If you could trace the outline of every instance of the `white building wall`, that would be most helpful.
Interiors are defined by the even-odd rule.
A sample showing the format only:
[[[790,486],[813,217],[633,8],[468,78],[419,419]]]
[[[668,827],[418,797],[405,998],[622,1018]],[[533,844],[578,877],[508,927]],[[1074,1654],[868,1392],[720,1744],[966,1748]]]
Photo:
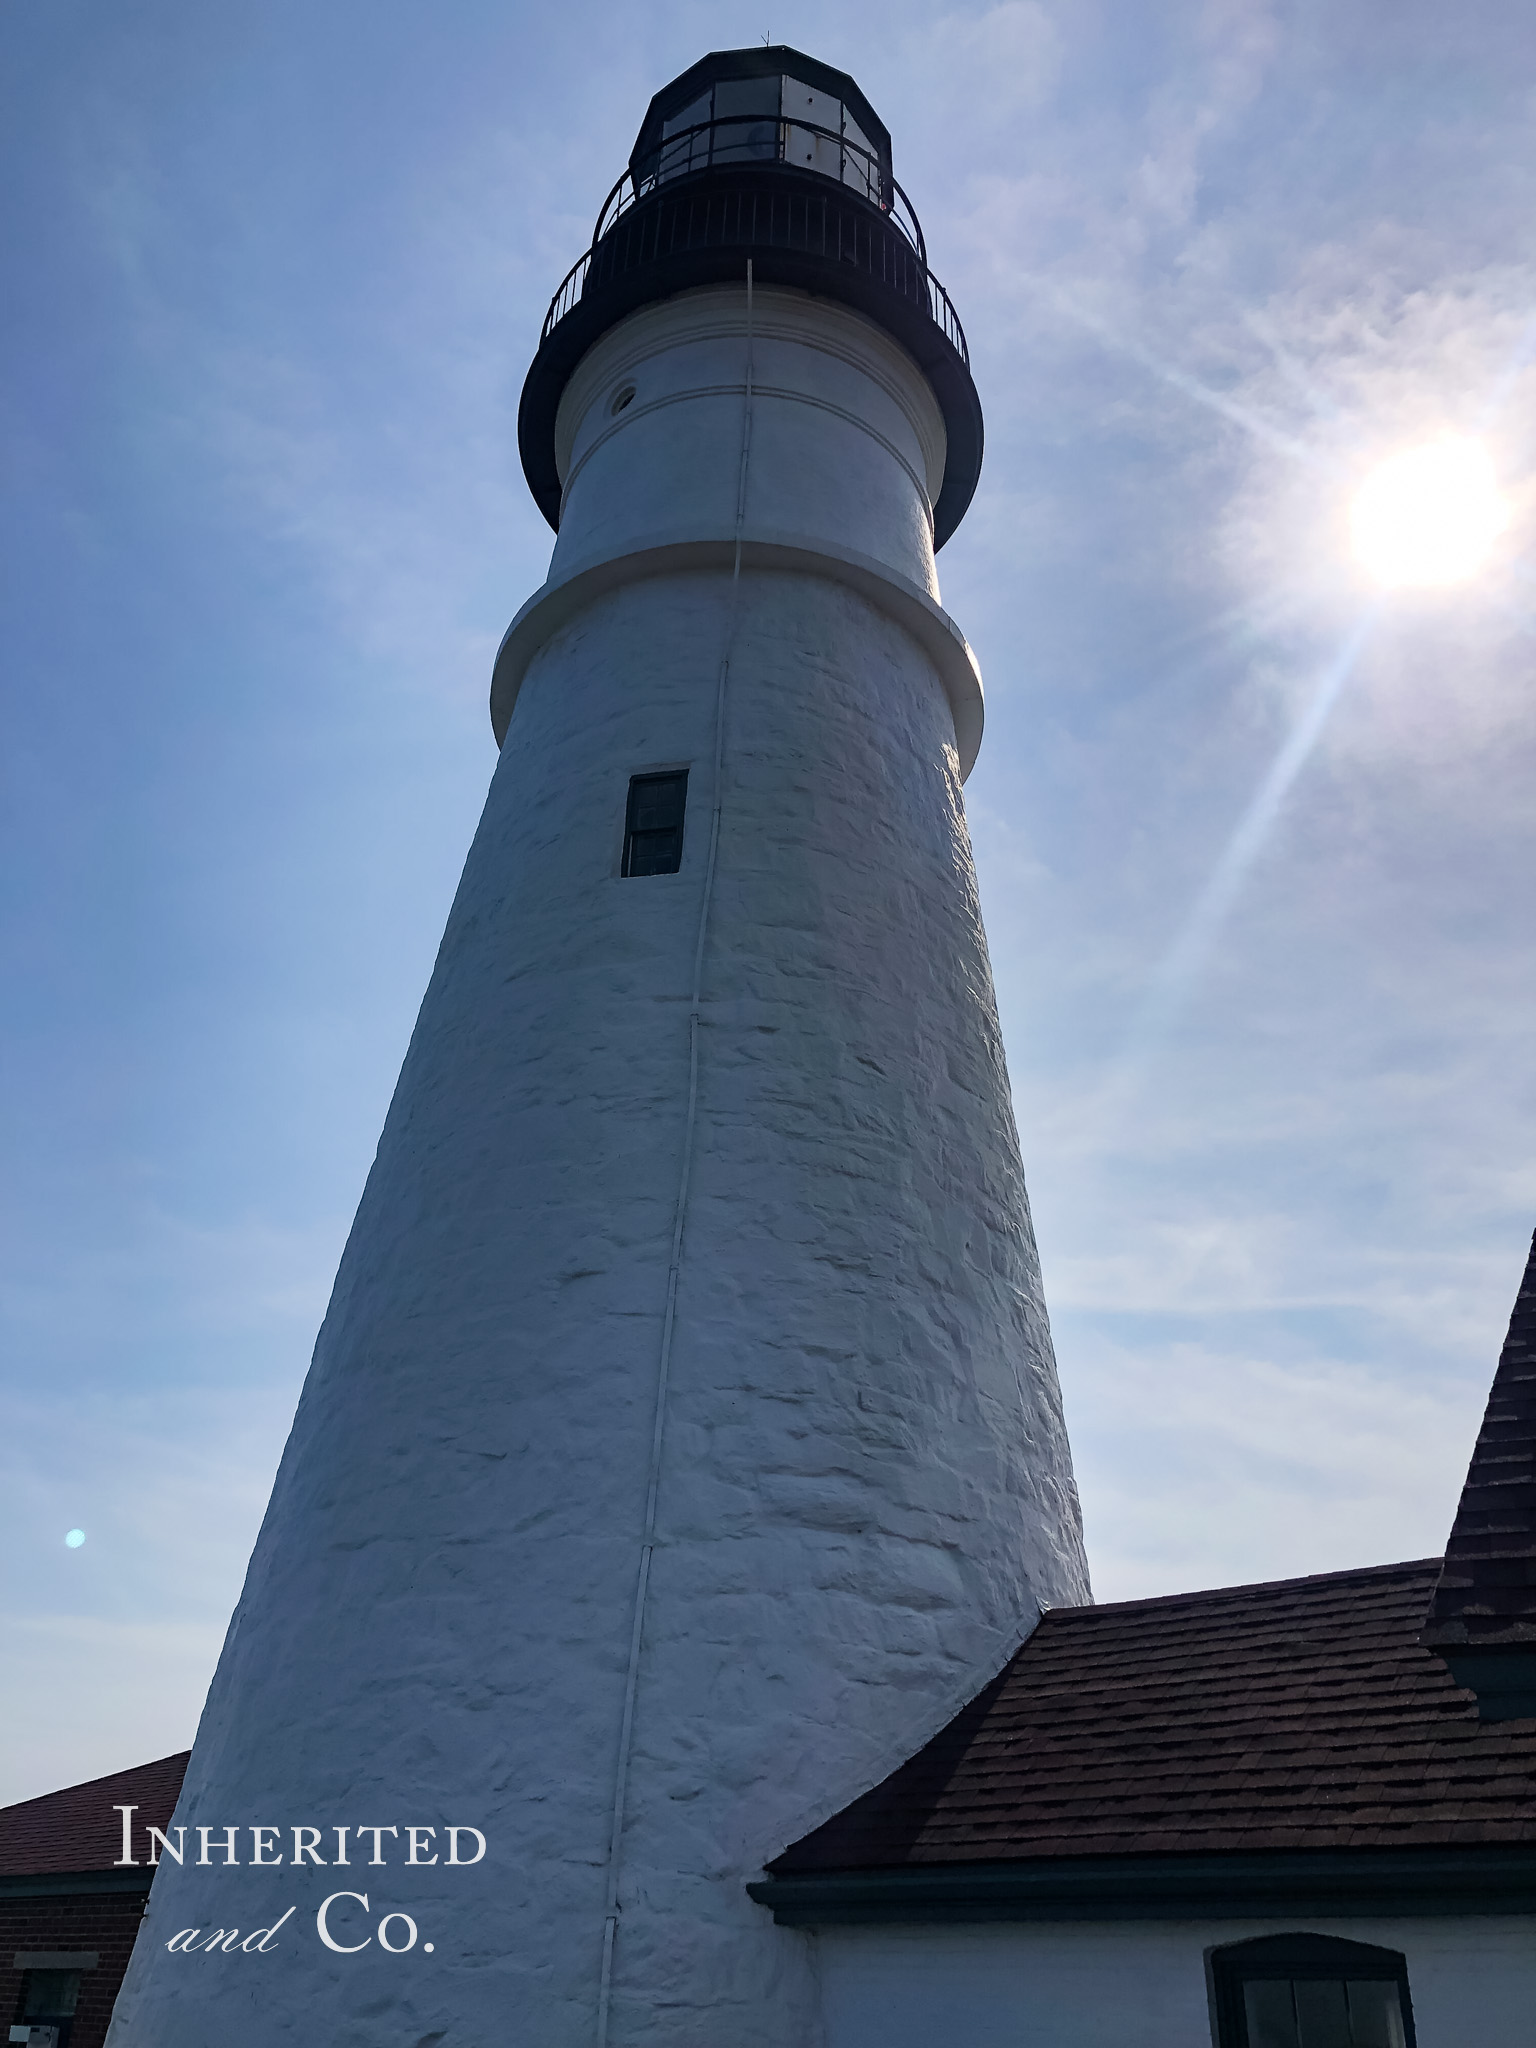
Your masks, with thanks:
[[[1002,1924],[986,1927],[839,1928],[816,1934],[828,2048],[1208,2048],[1213,2036],[1204,1957],[1212,1947],[1272,1934],[1311,1932],[1393,1949],[1406,1956],[1418,2048],[1530,2048],[1536,2037],[1536,1930],[1527,1918],[1503,1917]]]
[[[595,2035],[607,1856],[688,1086],[689,1000],[709,833],[717,676],[733,619],[730,573],[672,557],[620,577],[560,616],[538,610],[504,747],[350,1241],[184,1787],[182,1823],[474,1824],[491,1844],[477,1868],[274,1869],[162,1867],[111,2038],[115,2048],[437,2047],[591,2048]],[[746,569],[726,709],[719,868],[703,977],[698,1113],[625,1823],[611,2042],[703,2048],[810,2048],[820,2027],[808,1937],[777,1929],[743,1892],[764,1861],[896,1765],[1002,1664],[1047,1602],[1085,1597],[1079,1523],[960,796],[950,694],[917,640],[830,556],[828,571]],[[943,460],[923,379],[879,333],[834,307],[762,297],[759,395],[747,517],[811,550],[823,534],[931,593],[926,494]],[[731,523],[742,438],[745,292],[640,313],[595,350],[565,419],[572,476],[556,568]],[[691,780],[682,872],[627,881],[617,871],[628,778],[686,764]],[[317,1901],[342,1886],[414,1915],[433,1954],[337,1956],[314,1938]],[[265,1958],[169,1954],[178,1929],[263,1925],[291,1903],[297,1917]],[[635,404],[609,412],[616,377],[633,376]]]

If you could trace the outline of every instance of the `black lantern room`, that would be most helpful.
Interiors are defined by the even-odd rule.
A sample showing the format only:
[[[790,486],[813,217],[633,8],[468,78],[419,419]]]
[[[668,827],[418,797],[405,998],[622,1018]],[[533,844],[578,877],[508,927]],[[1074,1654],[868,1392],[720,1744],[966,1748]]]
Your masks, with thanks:
[[[784,45],[712,53],[671,82],[651,102],[626,169],[601,208],[590,247],[572,267],[550,305],[521,399],[519,437],[524,470],[536,501],[551,525],[558,526],[560,493],[553,430],[560,397],[575,365],[601,335],[637,307],[694,287],[740,280],[751,257],[757,282],[790,286],[839,300],[884,326],[925,371],[943,412],[948,443],[944,482],[934,511],[935,547],[954,532],[974,493],[981,463],[984,430],[963,330],[946,291],[929,270],[922,227],[893,174],[889,133],[853,78]]]

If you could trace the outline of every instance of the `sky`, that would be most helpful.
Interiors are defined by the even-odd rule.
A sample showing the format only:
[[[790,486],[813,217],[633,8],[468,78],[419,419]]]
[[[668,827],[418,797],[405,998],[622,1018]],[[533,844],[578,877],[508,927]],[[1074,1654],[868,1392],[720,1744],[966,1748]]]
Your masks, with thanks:
[[[189,1744],[495,756],[486,695],[500,632],[544,576],[551,542],[517,466],[516,401],[548,298],[585,243],[653,91],[706,51],[773,37],[853,72],[893,131],[896,168],[967,330],[988,429],[979,494],[939,563],[944,599],[980,658],[988,733],[966,796],[1098,1599],[1124,1598],[1431,1555],[1442,1549],[1536,1217],[1536,597],[1530,544],[1536,504],[1536,40],[1525,0],[1048,0],[678,4],[266,0],[243,10],[160,0],[0,0],[0,223],[8,282],[0,309],[0,916],[0,1282],[5,1684],[0,1802],[129,1766]],[[1377,462],[1448,433],[1482,440],[1511,515],[1483,572],[1452,590],[1380,592],[1351,554],[1350,503]]]

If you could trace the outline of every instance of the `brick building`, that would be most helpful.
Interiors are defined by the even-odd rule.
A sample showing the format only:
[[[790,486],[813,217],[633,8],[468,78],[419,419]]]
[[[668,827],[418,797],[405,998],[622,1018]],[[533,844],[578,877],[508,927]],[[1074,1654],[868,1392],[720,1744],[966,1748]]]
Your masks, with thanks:
[[[145,1908],[153,1869],[146,1866],[149,1826],[168,1827],[190,1755],[182,1753],[0,1809],[0,2015],[8,2024],[8,2039],[38,2048],[101,2048]],[[119,1867],[123,1852],[121,1805],[133,1806],[135,1868]]]

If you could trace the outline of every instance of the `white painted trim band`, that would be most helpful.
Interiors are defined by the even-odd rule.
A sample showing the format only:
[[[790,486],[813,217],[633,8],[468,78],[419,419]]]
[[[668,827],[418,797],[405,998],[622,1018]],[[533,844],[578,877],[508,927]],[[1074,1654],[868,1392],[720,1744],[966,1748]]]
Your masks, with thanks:
[[[878,560],[826,541],[766,531],[724,532],[662,540],[644,548],[577,565],[557,581],[546,584],[520,609],[503,637],[493,670],[490,709],[497,746],[503,745],[524,675],[537,653],[559,629],[595,598],[637,580],[699,570],[731,571],[739,544],[742,568],[819,575],[856,591],[907,631],[934,663],[950,701],[962,782],[968,776],[978,755],[985,715],[979,666],[961,630],[924,589]]]

